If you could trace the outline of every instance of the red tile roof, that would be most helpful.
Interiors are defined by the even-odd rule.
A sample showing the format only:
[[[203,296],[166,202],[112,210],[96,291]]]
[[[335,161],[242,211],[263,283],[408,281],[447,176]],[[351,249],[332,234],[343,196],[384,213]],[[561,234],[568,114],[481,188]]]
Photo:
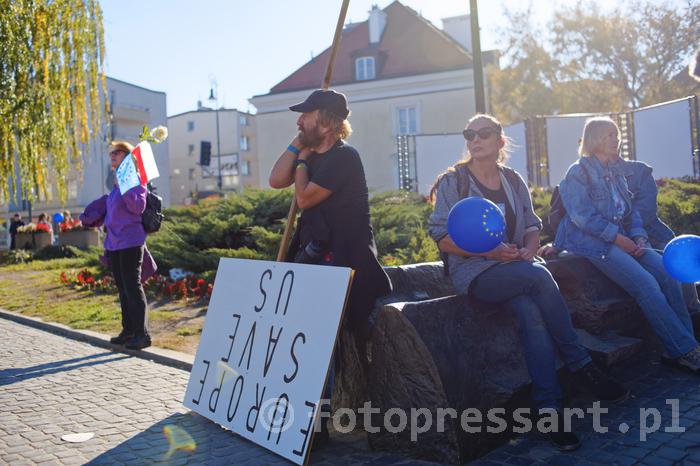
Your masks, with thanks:
[[[355,82],[355,57],[376,54],[376,79],[392,78],[469,68],[471,67],[471,55],[454,40],[408,7],[396,0],[384,9],[386,15],[386,25],[379,44],[371,45],[369,41],[369,21],[355,24],[344,30],[333,73],[332,85]],[[307,89],[318,88],[324,75],[330,53],[330,47],[272,88],[270,94]]]

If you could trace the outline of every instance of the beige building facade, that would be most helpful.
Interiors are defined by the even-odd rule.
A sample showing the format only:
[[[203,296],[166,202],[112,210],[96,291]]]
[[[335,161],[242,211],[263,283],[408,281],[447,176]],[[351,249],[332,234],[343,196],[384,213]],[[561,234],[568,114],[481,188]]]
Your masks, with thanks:
[[[462,130],[468,117],[474,113],[475,108],[471,69],[336,86],[334,88],[348,97],[351,114],[349,119],[354,132],[347,142],[358,150],[362,159],[370,191],[382,191],[399,189],[398,161],[396,135],[407,134],[455,133]],[[305,99],[310,91],[304,90],[295,92],[254,97],[250,101],[259,110],[256,116],[259,135],[258,157],[259,161],[260,185],[267,186],[269,173],[274,163],[297,133],[296,120],[300,114],[287,110],[289,106]]]
[[[200,105],[199,109],[168,117],[171,168],[170,177],[170,187],[174,205],[188,204],[197,198],[218,192],[219,174],[219,160],[221,163],[221,182],[223,191],[239,191],[244,188],[260,186],[259,179],[259,165],[257,159],[256,119],[254,115],[234,109],[221,109],[217,111]],[[210,156],[209,165],[202,165],[202,142],[210,144]],[[217,148],[217,112],[219,121],[218,142]]]
[[[374,192],[400,189],[399,162],[397,136],[404,135],[458,133],[463,129],[466,121],[475,113],[475,105],[472,62],[469,44],[469,16],[465,15],[444,19],[442,30],[408,7],[395,0],[384,9],[375,6],[369,11],[367,21],[345,25],[337,57],[331,87],[347,96],[351,112],[349,119],[354,131],[348,141],[361,155],[369,188]],[[288,110],[289,106],[304,100],[320,84],[330,52],[329,48],[271,88],[269,93],[249,99],[257,110],[259,175],[261,185],[267,186],[269,173],[275,161],[297,133],[297,114]],[[484,65],[498,62],[495,52],[484,52]]]

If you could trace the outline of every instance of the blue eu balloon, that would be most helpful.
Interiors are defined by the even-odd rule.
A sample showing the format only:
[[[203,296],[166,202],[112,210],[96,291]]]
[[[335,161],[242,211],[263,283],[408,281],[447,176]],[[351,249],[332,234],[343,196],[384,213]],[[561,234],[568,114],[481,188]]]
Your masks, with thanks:
[[[665,248],[663,254],[663,259],[664,265],[668,273],[673,277],[682,282],[693,283],[700,281],[700,236],[692,235],[681,235],[669,242]]]
[[[486,199],[479,197],[470,197],[461,200],[453,206],[449,213],[447,226],[449,235],[457,246],[470,253],[483,253],[493,249],[504,240],[505,226],[505,220],[503,214],[496,204]]]
[[[63,213],[57,212],[53,215],[52,219],[53,217],[54,222],[59,223],[63,221],[64,219]]]

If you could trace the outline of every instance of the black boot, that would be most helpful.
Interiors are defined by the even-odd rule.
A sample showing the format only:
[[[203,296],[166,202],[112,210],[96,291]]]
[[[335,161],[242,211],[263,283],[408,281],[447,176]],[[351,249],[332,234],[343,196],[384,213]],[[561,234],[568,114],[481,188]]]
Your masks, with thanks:
[[[601,371],[595,363],[591,362],[574,373],[576,380],[580,384],[590,392],[598,399],[602,401],[613,402],[613,403],[623,401],[629,396],[631,391],[617,382]]]
[[[128,341],[125,346],[127,349],[138,350],[151,346],[151,338],[147,335],[136,335]]]
[[[567,430],[564,421],[564,414],[560,411],[552,408],[541,410],[538,414],[538,425],[541,418],[551,419],[554,421],[553,425],[549,425],[550,432],[542,432],[556,448],[563,452],[568,452],[576,450],[580,448],[581,444],[577,436],[572,432]]]
[[[114,344],[121,345],[122,345],[134,337],[134,333],[127,333],[126,331],[122,330],[122,331],[118,336],[110,338],[110,342]]]

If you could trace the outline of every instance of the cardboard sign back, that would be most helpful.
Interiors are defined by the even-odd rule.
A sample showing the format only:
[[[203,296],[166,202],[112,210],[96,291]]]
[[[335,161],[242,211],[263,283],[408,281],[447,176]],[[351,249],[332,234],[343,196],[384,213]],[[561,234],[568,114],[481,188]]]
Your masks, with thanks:
[[[321,397],[352,278],[353,270],[346,268],[224,258],[220,261],[215,284],[199,346],[185,395],[184,405],[211,420],[297,464],[304,464],[308,456],[315,420],[319,413]]]

